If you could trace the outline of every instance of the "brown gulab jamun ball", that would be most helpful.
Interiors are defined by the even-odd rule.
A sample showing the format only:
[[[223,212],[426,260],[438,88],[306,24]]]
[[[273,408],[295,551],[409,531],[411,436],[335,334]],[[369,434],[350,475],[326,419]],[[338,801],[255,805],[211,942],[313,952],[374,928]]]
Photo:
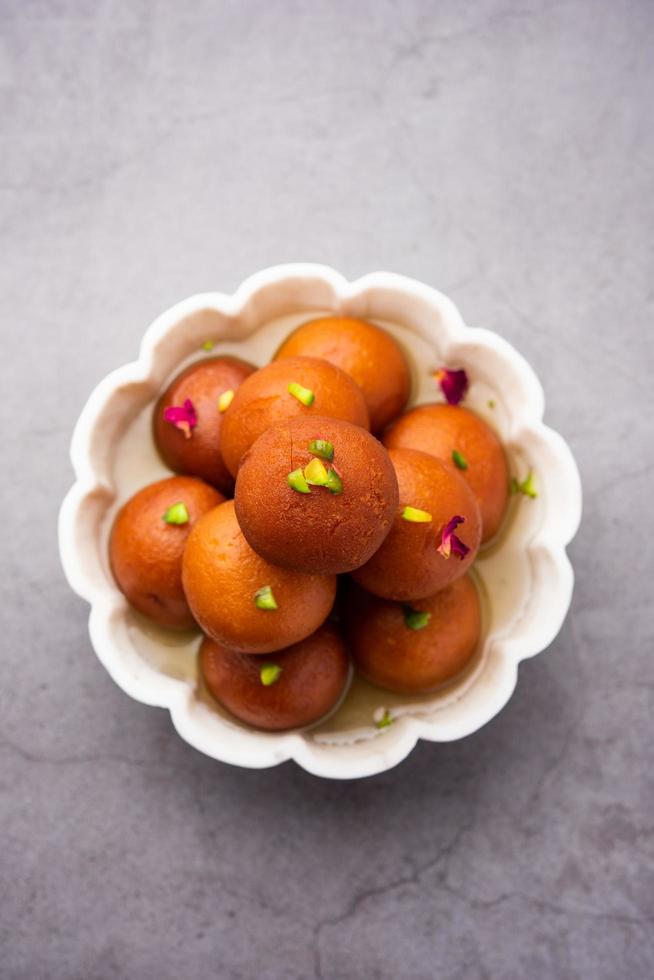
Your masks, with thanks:
[[[366,562],[382,543],[391,526],[398,504],[397,480],[387,453],[379,441],[364,429],[340,420],[321,417],[296,418],[276,425],[260,437],[243,459],[236,482],[235,501],[236,514],[245,536],[255,551],[277,565],[306,572],[335,574],[352,570]]]
[[[391,530],[381,546],[367,563],[353,573],[355,580],[368,591],[384,598],[400,600],[411,600],[430,596],[462,576],[473,562],[479,546],[481,534],[481,518],[475,497],[469,486],[452,466],[428,454],[412,450],[390,450],[389,455],[396,472],[399,488],[399,506],[396,510]]]
[[[200,649],[200,668],[208,689],[217,701],[239,719],[254,727],[270,731],[278,731],[307,726],[319,720],[333,708],[342,696],[348,677],[349,662],[342,639],[334,625],[325,624],[309,637],[266,658],[253,656],[229,649],[206,637]]]
[[[156,445],[163,460],[173,471],[199,477],[229,495],[233,492],[234,479],[224,463],[221,451],[221,437],[224,414],[230,400],[230,392],[235,392],[247,376],[255,370],[253,366],[233,356],[211,358],[194,363],[177,375],[162,394],[155,407],[153,417],[153,432]],[[183,407],[189,400],[197,421],[193,427],[179,426],[164,417],[166,410],[175,407]]]
[[[387,331],[363,320],[349,317],[330,316],[310,321],[301,325],[282,343],[275,356],[275,360],[295,356],[311,356],[325,359],[350,375],[362,390],[369,410],[371,431],[379,432],[402,411],[409,397],[410,385],[410,371],[406,357],[396,341]]]
[[[363,393],[347,374],[325,360],[306,357],[295,357],[271,363],[252,374],[238,390],[231,405],[225,414],[222,436],[222,451],[227,467],[235,477],[243,456],[260,435],[276,423],[293,418],[311,418],[315,416],[327,416],[347,421],[369,429],[369,417]]]
[[[161,625],[174,629],[188,629],[196,625],[182,589],[182,558],[190,531],[201,517],[225,499],[220,493],[200,480],[185,476],[175,476],[150,484],[136,493],[125,503],[116,516],[110,536],[109,548],[110,566],[119,588],[131,604],[144,615]]]
[[[254,552],[243,535],[236,518],[233,501],[228,501],[207,514],[194,528],[188,539],[183,561],[182,579],[187,600],[195,618],[205,632],[219,643],[231,649],[254,654],[268,653],[300,641],[315,631],[330,613],[336,593],[336,578],[332,575],[317,574],[307,575],[274,566]]]
[[[376,597],[355,586],[346,595],[343,607],[343,624],[344,634],[359,672],[375,685],[399,694],[416,694],[431,691],[460,674],[475,653],[479,641],[481,625],[481,609],[477,591],[469,575],[465,575],[434,595],[414,602],[410,606]]]
[[[414,449],[429,453],[456,466],[472,489],[479,505],[482,519],[482,543],[487,542],[497,533],[505,513],[508,501],[509,472],[504,450],[497,436],[484,420],[468,409],[459,406],[440,404],[425,404],[412,409],[398,419],[384,435],[383,442],[390,449]]]

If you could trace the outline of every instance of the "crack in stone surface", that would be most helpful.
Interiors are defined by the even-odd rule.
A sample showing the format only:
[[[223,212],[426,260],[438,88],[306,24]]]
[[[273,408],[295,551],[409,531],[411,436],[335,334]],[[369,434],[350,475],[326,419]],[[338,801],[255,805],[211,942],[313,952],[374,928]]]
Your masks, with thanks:
[[[423,876],[449,858],[456,849],[461,839],[474,826],[474,818],[459,827],[449,842],[441,847],[435,856],[423,865],[415,866],[409,857],[408,863],[413,866],[410,872],[392,879],[377,886],[372,886],[356,893],[348,903],[344,911],[334,916],[323,918],[316,923],[313,930],[314,962],[314,975],[317,980],[325,980],[320,945],[323,930],[330,927],[335,927],[354,916],[360,907],[369,900],[407,885],[419,885]]]
[[[188,770],[193,767],[189,765],[182,765],[167,760],[135,759],[117,754],[105,753],[93,753],[55,757],[42,753],[31,751],[4,737],[0,741],[0,750],[4,749],[18,756],[27,762],[37,764],[58,766],[108,762],[120,763],[139,768],[151,768],[163,766],[172,770]]]

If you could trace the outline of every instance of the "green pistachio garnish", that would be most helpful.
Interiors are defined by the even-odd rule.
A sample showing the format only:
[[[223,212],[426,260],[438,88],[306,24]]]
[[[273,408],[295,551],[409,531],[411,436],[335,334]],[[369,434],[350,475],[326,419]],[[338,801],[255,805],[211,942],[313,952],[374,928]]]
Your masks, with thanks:
[[[432,515],[426,511],[409,506],[405,506],[403,510],[401,516],[404,520],[414,523],[428,523],[432,521]]]
[[[208,339],[203,343],[202,348],[203,350],[208,352],[214,349],[214,343],[212,340]]]
[[[220,413],[224,413],[230,405],[233,399],[235,394],[234,390],[230,390],[223,391],[218,399],[218,409]]]
[[[496,407],[496,403],[493,399],[489,399],[487,403],[489,409],[493,409]]]
[[[452,452],[452,459],[456,467],[462,470],[467,470],[468,466],[467,460],[465,458],[458,450],[454,449]]]
[[[308,407],[314,402],[315,396],[314,392],[295,382],[290,382],[286,390],[305,406]]]
[[[331,462],[334,457],[334,447],[332,443],[328,441],[320,439],[315,439],[308,443],[308,451],[314,455]]]
[[[388,709],[384,709],[384,713],[379,720],[375,721],[375,728],[382,729],[391,725],[395,720],[391,714]]]
[[[266,663],[261,666],[260,673],[260,678],[262,685],[267,687],[275,684],[278,680],[282,672],[282,669],[279,665],[271,663]]]
[[[289,486],[296,491],[300,493],[307,494],[311,492],[301,467],[287,474],[287,481]]]
[[[271,586],[267,585],[257,590],[254,594],[254,602],[257,608],[264,610],[276,610],[278,607]]]
[[[404,617],[406,626],[415,631],[419,631],[427,626],[431,618],[431,613],[427,611],[416,610],[409,606],[404,606]]]
[[[308,484],[314,486],[325,486],[328,481],[328,473],[324,465],[320,459],[314,458],[304,469],[304,476]]]
[[[327,476],[327,480],[324,486],[333,494],[339,494],[343,492],[343,483],[340,477],[334,469],[329,469]]]
[[[174,525],[183,525],[189,522],[189,513],[186,506],[183,502],[178,502],[167,509],[162,518],[166,523]]]
[[[513,476],[511,480],[510,489],[511,494],[515,494],[520,493],[532,499],[538,496],[534,483],[533,473],[530,471],[527,476],[523,481],[519,481]]]

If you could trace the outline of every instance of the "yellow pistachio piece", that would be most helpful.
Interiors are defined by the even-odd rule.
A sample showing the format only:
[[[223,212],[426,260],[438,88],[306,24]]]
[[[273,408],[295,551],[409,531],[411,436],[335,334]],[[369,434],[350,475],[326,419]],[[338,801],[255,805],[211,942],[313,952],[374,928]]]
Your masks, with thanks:
[[[316,486],[325,486],[328,480],[328,473],[322,461],[318,458],[314,458],[304,469],[304,476],[308,484]]]

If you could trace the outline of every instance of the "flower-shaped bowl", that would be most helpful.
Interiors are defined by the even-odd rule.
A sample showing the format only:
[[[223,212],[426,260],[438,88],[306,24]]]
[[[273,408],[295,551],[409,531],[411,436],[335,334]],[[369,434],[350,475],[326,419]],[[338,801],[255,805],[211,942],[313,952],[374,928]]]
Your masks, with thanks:
[[[455,305],[436,289],[397,274],[373,273],[351,283],[329,267],[301,264],[269,268],[247,279],[234,294],[208,293],[191,297],[160,315],[145,333],[137,360],[111,373],[94,389],[76,425],[70,450],[76,481],[62,504],[58,527],[61,558],[70,586],[91,605],[89,625],[92,646],[115,682],[138,702],[169,709],[177,733],[195,748],[218,760],[246,767],[267,767],[292,759],[313,774],[335,778],[355,778],[385,771],[406,757],[419,738],[435,742],[459,739],[479,729],[500,711],[515,689],[519,663],[544,650],[558,633],[572,599],[573,573],[565,548],[579,527],[582,489],[574,459],[563,438],[543,423],[544,394],[531,366],[504,340],[488,330],[466,327]],[[153,403],[167,380],[186,364],[206,355],[203,346],[213,341],[212,354],[231,353],[263,366],[289,331],[304,320],[331,313],[359,317],[381,324],[398,339],[413,366],[413,404],[436,399],[433,370],[441,366],[466,369],[471,383],[465,404],[486,419],[504,440],[512,474],[520,480],[532,472],[537,497],[514,496],[500,535],[481,552],[474,568],[483,606],[483,641],[466,673],[436,693],[412,698],[391,695],[355,677],[348,693],[336,711],[311,729],[271,735],[250,729],[216,706],[197,675],[198,634],[172,634],[151,624],[132,610],[112,580],[107,558],[108,534],[117,508],[139,487],[169,474],[156,454],[149,428]],[[374,722],[384,715],[394,721],[380,728]]]

